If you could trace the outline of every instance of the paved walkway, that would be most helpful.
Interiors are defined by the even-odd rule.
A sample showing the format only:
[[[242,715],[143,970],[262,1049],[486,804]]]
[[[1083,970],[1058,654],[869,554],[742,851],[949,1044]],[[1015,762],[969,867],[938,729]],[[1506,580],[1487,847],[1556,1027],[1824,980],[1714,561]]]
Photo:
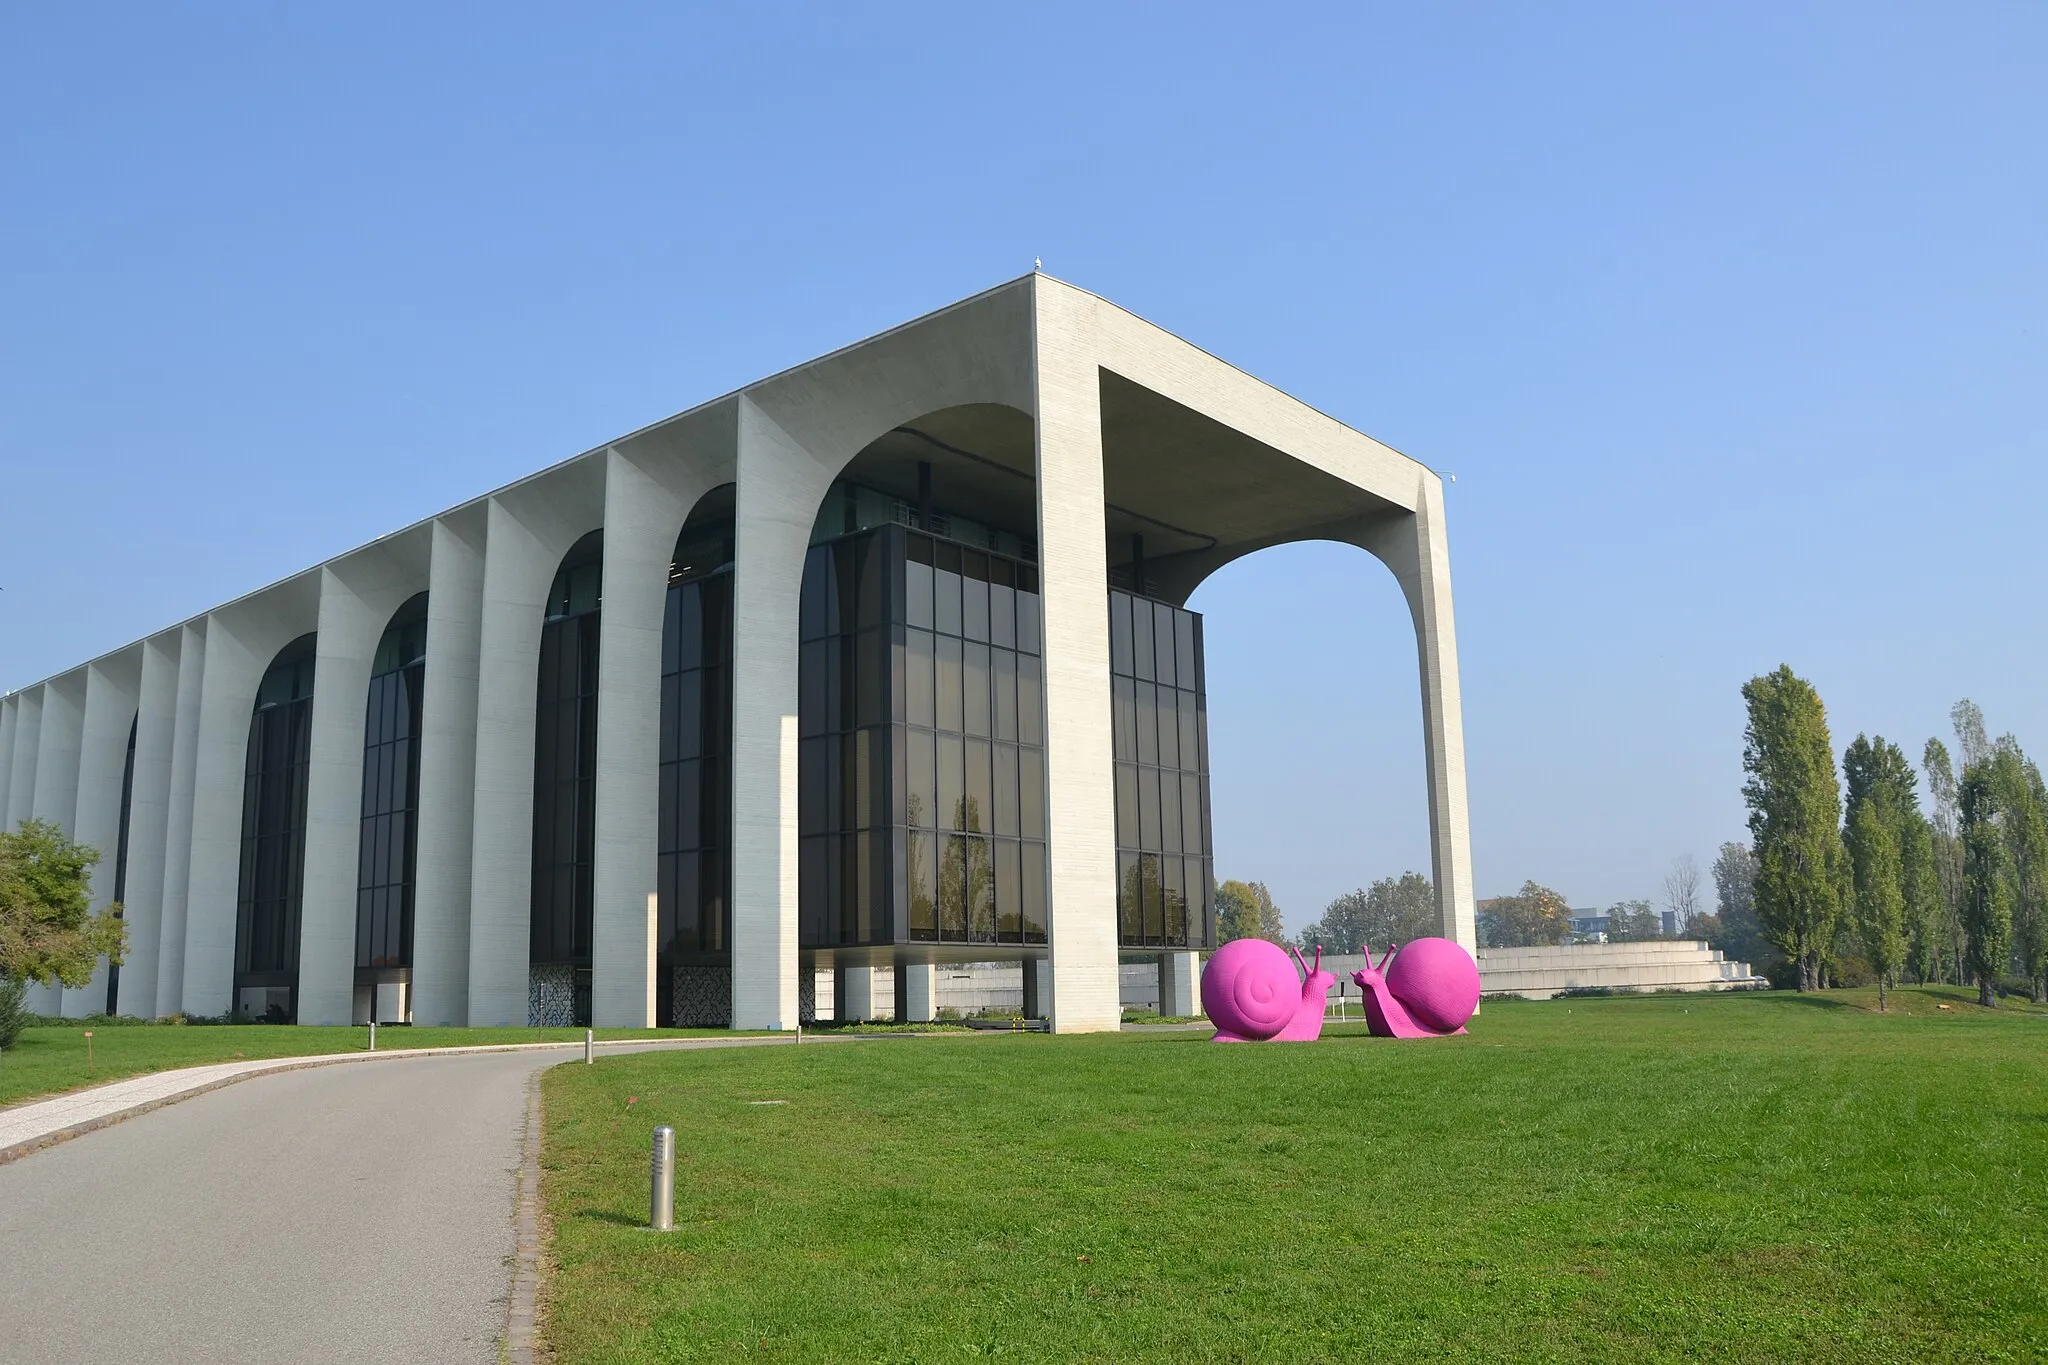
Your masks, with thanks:
[[[0,1166],[0,1248],[6,1248],[6,1289],[0,1293],[0,1357],[70,1365],[159,1360],[225,1362],[498,1361],[516,1269],[533,1251],[514,1235],[522,1163],[530,1172],[529,1091],[538,1071],[575,1057],[582,1044],[400,1051],[224,1064],[137,1078],[0,1112],[0,1140],[27,1154]],[[601,1051],[790,1045],[784,1037],[599,1044]],[[137,1122],[117,1120],[169,1104]]]

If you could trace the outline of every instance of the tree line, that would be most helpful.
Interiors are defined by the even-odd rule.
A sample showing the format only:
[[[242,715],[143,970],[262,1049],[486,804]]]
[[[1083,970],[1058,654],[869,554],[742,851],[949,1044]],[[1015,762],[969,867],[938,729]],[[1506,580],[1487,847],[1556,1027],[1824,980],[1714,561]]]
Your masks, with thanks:
[[[1762,936],[1785,958],[1799,990],[1842,984],[1846,968],[1861,968],[1884,992],[1904,980],[1977,986],[1980,1004],[1993,1006],[2009,976],[2037,1002],[2048,997],[2048,794],[2039,768],[2010,733],[1990,740],[1980,708],[1965,698],[1950,710],[1958,754],[1934,736],[1925,742],[1917,772],[1902,748],[1881,736],[1858,734],[1844,751],[1838,775],[1824,707],[1813,685],[1782,666],[1745,684],[1744,798],[1749,810],[1750,907]],[[1924,775],[1928,809],[1923,809],[1919,785]]]

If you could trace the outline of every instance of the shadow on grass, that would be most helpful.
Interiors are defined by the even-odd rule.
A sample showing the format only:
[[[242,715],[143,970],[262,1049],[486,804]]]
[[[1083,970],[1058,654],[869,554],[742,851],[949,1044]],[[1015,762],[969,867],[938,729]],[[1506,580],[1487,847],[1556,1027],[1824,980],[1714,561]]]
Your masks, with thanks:
[[[578,1211],[576,1217],[580,1220],[605,1223],[624,1227],[639,1228],[647,1226],[647,1218],[643,1216],[637,1217],[600,1209],[585,1209]]]

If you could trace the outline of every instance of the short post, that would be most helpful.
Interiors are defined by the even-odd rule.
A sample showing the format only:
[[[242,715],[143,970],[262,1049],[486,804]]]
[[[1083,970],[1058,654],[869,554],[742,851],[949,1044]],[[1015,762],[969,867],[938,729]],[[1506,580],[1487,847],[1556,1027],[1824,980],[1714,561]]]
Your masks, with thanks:
[[[585,1065],[594,1064],[594,1030],[586,1028],[585,1045]]]
[[[674,1174],[675,1147],[673,1127],[663,1125],[653,1130],[651,1165],[650,1229],[662,1232],[673,1230]]]
[[[370,1021],[370,1051],[375,1052],[377,1049],[377,1021],[373,1017]]]
[[[93,1033],[91,1030],[84,1030],[84,1037],[86,1041],[88,1054],[88,1069],[91,1070],[93,1065],[93,1043],[92,1045]]]

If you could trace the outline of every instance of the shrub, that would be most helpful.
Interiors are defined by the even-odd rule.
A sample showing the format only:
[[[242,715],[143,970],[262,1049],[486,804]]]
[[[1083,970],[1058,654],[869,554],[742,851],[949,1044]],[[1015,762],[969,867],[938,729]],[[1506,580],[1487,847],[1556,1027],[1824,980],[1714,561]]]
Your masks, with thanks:
[[[28,982],[0,977],[0,1050],[12,1047],[22,1031],[32,1021],[24,1005]]]

